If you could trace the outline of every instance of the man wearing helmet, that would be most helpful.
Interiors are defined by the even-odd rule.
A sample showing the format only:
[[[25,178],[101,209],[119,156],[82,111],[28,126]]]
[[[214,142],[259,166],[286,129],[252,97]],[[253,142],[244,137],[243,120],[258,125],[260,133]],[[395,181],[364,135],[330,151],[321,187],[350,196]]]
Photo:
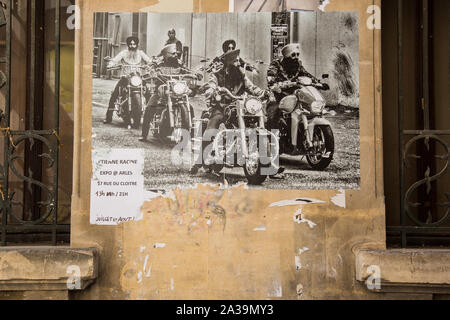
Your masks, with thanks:
[[[305,76],[310,78],[314,81],[318,81],[318,79],[308,72],[304,68],[300,59],[300,45],[296,43],[288,44],[281,49],[282,57],[273,61],[268,70],[267,75],[268,87],[273,91],[276,101],[269,104],[267,108],[268,122],[268,129],[278,129],[278,122],[281,115],[281,112],[279,108],[279,104],[282,99],[288,95],[294,94],[296,87],[284,86],[284,82],[295,81],[300,77],[304,77]],[[297,147],[293,145],[291,154],[296,155],[300,154]]]
[[[119,64],[130,65],[127,67],[122,68],[121,72],[122,74],[121,78],[116,85],[112,93],[109,101],[108,108],[104,122],[105,123],[111,123],[113,114],[115,107],[114,105],[119,95],[119,89],[122,87],[127,87],[128,83],[128,79],[124,75],[128,74],[132,72],[135,65],[137,67],[142,65],[143,63],[150,64],[152,63],[152,59],[145,54],[142,50],[138,49],[139,41],[138,37],[131,36],[126,39],[127,46],[128,48],[120,52],[117,56],[110,60],[107,67],[109,68]]]

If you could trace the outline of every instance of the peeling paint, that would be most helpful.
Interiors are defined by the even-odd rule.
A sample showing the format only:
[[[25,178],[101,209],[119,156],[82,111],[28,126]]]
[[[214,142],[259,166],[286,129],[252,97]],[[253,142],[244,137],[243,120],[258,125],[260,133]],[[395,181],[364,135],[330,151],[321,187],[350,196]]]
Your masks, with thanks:
[[[331,198],[332,203],[333,203],[337,206],[344,208],[346,208],[346,199],[345,190],[339,190],[339,193],[335,196]]]
[[[272,203],[269,207],[278,207],[291,206],[298,205],[317,204],[321,204],[326,203],[325,201],[309,198],[296,198],[298,199],[289,200],[285,200],[277,202]]]
[[[149,255],[146,255],[143,267],[143,271],[145,274],[145,275],[147,278],[151,276],[152,263],[151,265],[150,263],[150,266],[148,270],[146,272],[147,266],[147,264],[149,259]]]
[[[293,218],[294,222],[298,224],[307,223],[309,226],[309,228],[313,229],[317,224],[310,220],[306,219],[303,213],[301,207],[300,209],[296,211]]]
[[[318,7],[319,10],[323,12],[325,12],[326,7],[329,3],[330,5],[330,0],[322,0],[321,4]]]
[[[266,227],[267,226],[263,225],[262,226],[255,228],[252,230],[256,232],[257,231],[266,231]]]
[[[273,288],[268,292],[268,297],[271,298],[281,298],[282,296],[282,288],[281,284],[277,281],[276,280],[273,284]]]
[[[300,270],[302,267],[301,259],[300,257],[304,252],[309,251],[309,248],[305,247],[303,248],[298,250],[298,254],[295,256],[295,260],[296,270]]]
[[[298,284],[296,290],[298,297],[298,299],[302,299],[301,298],[303,294],[303,286],[302,284]]]
[[[174,280],[172,277],[170,280],[170,290],[173,291],[174,289]]]
[[[155,249],[160,248],[165,248],[166,246],[166,244],[164,243],[156,243],[154,246]]]

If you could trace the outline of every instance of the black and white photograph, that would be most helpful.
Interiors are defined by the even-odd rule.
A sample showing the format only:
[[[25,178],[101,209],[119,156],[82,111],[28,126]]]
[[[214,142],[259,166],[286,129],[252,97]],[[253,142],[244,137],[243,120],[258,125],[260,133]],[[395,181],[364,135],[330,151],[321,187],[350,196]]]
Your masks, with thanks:
[[[358,12],[327,12],[299,11],[295,12],[195,13],[156,13],[98,12],[94,14],[92,86],[92,142],[94,151],[120,149],[124,152],[140,149],[144,157],[143,172],[145,189],[158,191],[194,187],[198,184],[246,185],[252,189],[321,190],[360,189],[359,59]]]

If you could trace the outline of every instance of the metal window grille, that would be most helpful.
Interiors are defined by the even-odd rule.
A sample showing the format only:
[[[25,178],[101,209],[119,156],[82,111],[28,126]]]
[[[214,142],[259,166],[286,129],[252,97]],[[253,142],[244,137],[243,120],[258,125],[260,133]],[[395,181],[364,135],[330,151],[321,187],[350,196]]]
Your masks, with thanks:
[[[25,130],[15,130],[12,121],[12,112],[16,106],[11,105],[11,77],[14,72],[12,65],[12,19],[18,4],[16,0],[1,1],[2,6],[0,16],[0,28],[5,28],[5,55],[0,58],[0,63],[4,65],[5,72],[1,71],[1,85],[5,100],[4,108],[0,112],[0,123],[1,129],[0,142],[3,146],[3,154],[0,160],[0,188],[1,246],[21,243],[24,237],[29,236],[33,239],[42,238],[49,239],[52,245],[57,245],[60,233],[69,233],[70,225],[58,223],[58,172],[59,150],[60,62],[60,41],[61,37],[60,18],[60,0],[55,0],[54,43],[54,99],[50,129],[43,129],[42,125],[36,127],[37,118],[42,118],[43,109],[36,97],[35,82],[40,73],[44,72],[44,67],[36,63],[37,48],[43,44],[37,35],[36,21],[39,17],[36,8],[40,5],[39,0],[29,0],[27,8],[28,12],[30,37],[28,41],[29,47],[28,81],[21,87],[26,88],[28,98],[25,122],[27,122]],[[23,193],[19,197],[13,189],[12,182],[23,187]],[[17,162],[30,163],[28,170],[18,168]],[[46,175],[38,174],[32,170],[34,164],[35,171],[45,170]]]
[[[387,227],[388,236],[395,235],[400,238],[400,243],[402,247],[421,244],[426,245],[438,245],[444,243],[449,243],[450,235],[450,193],[447,185],[438,187],[438,182],[446,176],[449,164],[450,150],[447,140],[450,135],[450,130],[437,130],[434,125],[433,116],[436,107],[447,108],[448,106],[436,106],[432,101],[430,76],[432,71],[431,67],[433,63],[430,51],[430,47],[433,35],[430,25],[431,20],[430,11],[430,0],[424,0],[420,1],[421,21],[420,29],[421,36],[420,55],[421,73],[420,90],[422,95],[421,104],[421,111],[418,116],[421,127],[414,129],[405,127],[405,111],[416,112],[414,106],[405,104],[405,98],[403,73],[404,69],[403,61],[405,53],[404,38],[404,26],[403,22],[405,6],[412,4],[408,1],[398,0],[398,70],[399,78],[398,105],[399,147],[398,154],[400,161],[399,169],[400,189],[400,225]],[[418,181],[411,181],[412,176],[417,177]],[[411,174],[411,168],[415,169],[415,173]]]

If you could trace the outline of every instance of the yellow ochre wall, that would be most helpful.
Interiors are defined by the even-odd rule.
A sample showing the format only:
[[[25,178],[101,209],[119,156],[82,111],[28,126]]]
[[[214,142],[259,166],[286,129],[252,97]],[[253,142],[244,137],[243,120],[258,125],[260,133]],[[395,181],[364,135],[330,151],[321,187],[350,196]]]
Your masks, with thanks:
[[[247,190],[242,187],[220,190],[211,186],[200,186],[196,189],[176,191],[176,200],[161,198],[146,202],[142,208],[143,220],[110,227],[90,225],[89,218],[92,137],[91,116],[93,11],[120,11],[188,12],[193,10],[212,11],[228,11],[228,1],[193,1],[165,0],[157,1],[135,0],[78,0],[81,10],[81,27],[76,33],[74,182],[72,204],[71,247],[98,247],[100,255],[99,278],[91,287],[72,296],[79,299],[295,299],[386,298],[383,294],[374,295],[355,279],[355,249],[360,246],[377,249],[385,249],[385,220],[383,188],[380,61],[380,30],[371,30],[366,27],[368,5],[379,4],[378,0],[334,0],[327,6],[326,11],[359,11],[359,39],[361,174],[361,190],[344,191],[345,208],[337,204],[336,197],[342,197],[341,191],[276,191]],[[324,203],[301,205],[269,206],[275,202],[311,197]],[[216,210],[220,205],[225,212]]]

